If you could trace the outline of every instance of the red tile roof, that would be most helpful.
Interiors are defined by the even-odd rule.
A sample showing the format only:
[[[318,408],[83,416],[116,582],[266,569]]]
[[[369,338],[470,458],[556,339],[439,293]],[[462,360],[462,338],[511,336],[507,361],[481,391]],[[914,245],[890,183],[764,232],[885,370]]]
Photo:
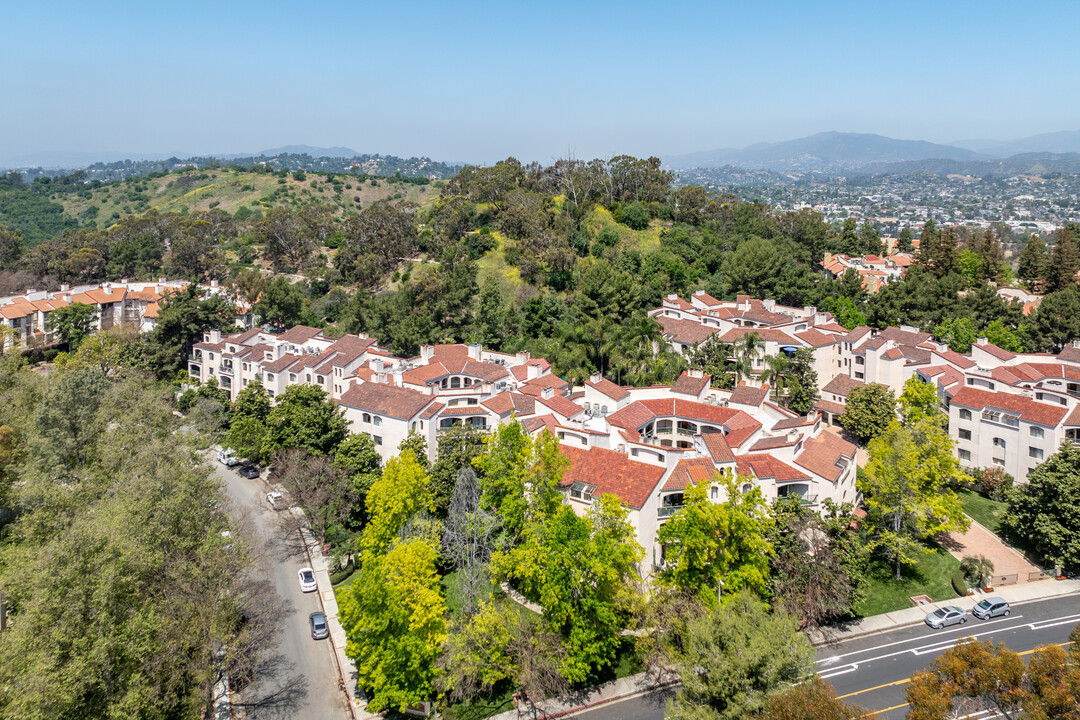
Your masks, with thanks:
[[[710,375],[704,374],[700,377],[693,377],[685,370],[672,386],[671,392],[689,395],[696,397],[700,396],[701,392],[709,386],[711,379]]]
[[[365,382],[354,385],[344,393],[338,402],[344,406],[406,420],[416,416],[434,401],[434,397],[414,390],[381,383],[373,383]]]
[[[712,480],[719,473],[709,458],[684,458],[673,467],[662,489],[666,491],[684,490],[689,486]]]
[[[708,327],[696,321],[671,318],[658,315],[654,318],[661,326],[663,336],[670,338],[681,344],[688,345],[700,344],[720,330],[714,327]]]
[[[565,472],[560,487],[570,487],[575,481],[595,486],[594,496],[598,497],[604,494],[614,494],[625,506],[635,509],[641,509],[666,472],[666,468],[632,460],[622,453],[595,447],[586,449],[560,443],[560,451],[571,460],[570,468]]]
[[[965,386],[952,397],[951,405],[981,410],[987,407],[1015,414],[1027,421],[1052,427],[1057,425],[1067,413],[1067,408],[1057,405],[1052,405],[1035,401],[1021,396],[1008,393],[993,392]]]
[[[846,398],[853,388],[865,386],[864,382],[843,374],[838,374],[831,379],[822,389],[821,393],[828,393],[838,395]]]
[[[843,469],[836,464],[841,458],[845,458],[849,462],[854,462],[856,446],[844,440],[831,432],[823,431],[818,436],[808,440],[804,443],[802,451],[795,459],[796,464],[812,472],[833,482],[837,481]]]
[[[738,474],[763,479],[774,479],[779,482],[793,480],[810,479],[806,472],[795,468],[769,455],[761,454],[750,454],[736,457],[736,466]]]
[[[308,326],[297,325],[290,328],[276,338],[280,341],[296,344],[302,344],[322,333],[320,329]]]
[[[583,407],[576,404],[564,396],[560,395],[554,395],[550,398],[538,397],[534,397],[535,403],[543,406],[568,419],[576,416],[584,411]]]
[[[739,385],[733,390],[729,399],[729,403],[739,404],[748,406],[759,407],[767,399],[769,391],[768,387],[752,387],[744,385]]]
[[[1016,353],[1005,350],[989,342],[984,343],[978,343],[974,346],[996,358],[1003,361],[1007,361],[1017,357]]]
[[[508,391],[504,391],[480,403],[498,416],[503,417],[513,413],[520,415],[531,415],[535,413],[535,399],[525,395]]]
[[[801,340],[808,345],[812,347],[822,347],[835,344],[838,340],[835,336],[826,334],[814,328],[810,328],[805,331],[795,334],[795,337]]]
[[[700,436],[714,463],[731,463],[735,461],[735,457],[723,433],[706,433]]]
[[[596,383],[591,380],[587,381],[586,385],[595,389],[610,398],[617,401],[629,397],[630,394],[628,390],[602,377]]]

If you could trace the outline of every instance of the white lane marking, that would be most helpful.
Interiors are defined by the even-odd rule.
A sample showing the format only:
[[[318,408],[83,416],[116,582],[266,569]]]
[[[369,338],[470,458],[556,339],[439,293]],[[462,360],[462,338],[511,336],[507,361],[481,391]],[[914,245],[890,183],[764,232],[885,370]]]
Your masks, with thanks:
[[[827,674],[821,675],[822,679],[827,679],[846,674],[857,671],[859,667],[859,663],[853,663],[845,669],[835,671],[831,671]]]
[[[915,637],[853,651],[839,655],[835,655],[820,659],[816,663],[833,663],[843,658],[868,652],[872,652],[886,648],[913,642],[920,642],[928,640],[926,636]],[[1017,616],[987,621],[979,624],[981,626],[991,625],[1021,619],[1022,615]],[[963,625],[959,625],[950,630],[934,631],[940,637],[953,632],[962,631],[970,629]],[[1027,627],[1024,623],[1008,629]]]
[[[1071,616],[1067,616],[1063,618],[1056,618],[1043,621],[1039,621],[1029,624],[1028,627],[1033,630],[1043,629],[1068,624],[1075,623],[1077,618],[1080,618],[1080,614]]]

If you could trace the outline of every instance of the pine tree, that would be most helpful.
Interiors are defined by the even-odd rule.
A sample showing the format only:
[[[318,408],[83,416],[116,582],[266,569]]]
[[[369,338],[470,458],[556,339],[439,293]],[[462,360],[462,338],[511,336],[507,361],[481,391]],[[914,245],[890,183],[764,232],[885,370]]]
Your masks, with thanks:
[[[1054,292],[1065,289],[1076,284],[1076,274],[1080,267],[1080,260],[1075,242],[1069,230],[1063,229],[1058,231],[1056,243],[1050,257],[1049,265],[1046,275],[1046,292]]]
[[[1018,260],[1018,275],[1027,285],[1030,290],[1034,290],[1045,281],[1049,261],[1046,244],[1038,234],[1033,234],[1020,252]]]
[[[914,251],[913,232],[909,226],[905,226],[899,233],[897,245],[896,247],[898,252],[909,253]]]

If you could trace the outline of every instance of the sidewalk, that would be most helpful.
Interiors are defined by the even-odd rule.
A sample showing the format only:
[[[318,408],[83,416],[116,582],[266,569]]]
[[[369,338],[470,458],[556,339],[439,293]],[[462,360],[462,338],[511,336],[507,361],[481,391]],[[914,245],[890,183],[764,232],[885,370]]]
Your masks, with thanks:
[[[1013,605],[1067,595],[1080,592],[1080,579],[1060,580],[1049,579],[1040,581],[1010,586],[986,593],[977,590],[976,595],[945,600],[865,618],[836,626],[825,627],[806,632],[813,645],[826,644],[923,623],[927,614],[940,607],[950,605],[969,610],[985,596],[1001,597]]]
[[[659,680],[647,672],[623,678],[561,698],[552,698],[540,704],[531,712],[522,708],[520,715],[517,709],[504,712],[487,718],[487,720],[537,720],[564,717],[596,706],[628,699],[654,691],[679,685],[675,674],[666,675]]]
[[[346,634],[338,618],[338,606],[330,578],[327,560],[319,550],[319,544],[313,533],[307,526],[303,511],[297,507],[290,507],[289,511],[297,521],[311,567],[315,574],[318,583],[320,599],[330,632],[329,640],[344,687],[348,697],[350,711],[354,720],[364,720],[382,716],[366,713],[367,700],[357,686],[358,675],[354,662],[344,654],[347,640]]]

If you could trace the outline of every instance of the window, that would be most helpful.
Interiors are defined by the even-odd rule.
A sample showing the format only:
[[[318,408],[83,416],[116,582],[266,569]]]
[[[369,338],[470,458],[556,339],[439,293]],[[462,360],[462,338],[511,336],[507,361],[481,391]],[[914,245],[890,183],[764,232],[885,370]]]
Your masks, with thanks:
[[[970,410],[966,409],[959,409],[959,419],[964,420],[972,420],[972,414]]]
[[[323,385],[324,383],[324,378],[320,375],[318,376],[316,376],[316,377],[318,384]]]
[[[1031,437],[1040,439],[1044,437],[1044,430],[1039,427],[1031,426],[1029,430]]]
[[[266,376],[267,381],[273,381],[274,377],[275,376],[271,373],[267,373]]]
[[[863,379],[864,377],[864,373],[862,372],[856,371],[855,374],[856,379]]]
[[[999,447],[1003,449],[1006,447],[1006,442],[1001,438],[995,437],[993,440],[993,447]]]
[[[381,426],[382,422],[381,417],[377,416],[373,416],[373,421],[375,426]]]
[[[970,461],[971,457],[971,453],[967,450],[960,449],[958,452],[958,456],[960,460],[966,461]]]
[[[959,429],[959,438],[962,440],[971,440],[971,431],[966,429]]]
[[[581,482],[575,482],[571,487],[570,493],[573,498],[586,501],[592,501],[593,497],[592,493],[595,487]]]
[[[1003,458],[993,458],[992,462],[997,465],[1002,467],[1006,464]]]
[[[749,483],[747,483],[742,485],[741,490],[743,494],[748,493],[753,489],[753,485]]]
[[[374,444],[377,446],[381,446],[383,442],[381,436],[372,436]]]
[[[295,382],[297,378],[296,373],[289,373],[289,379],[291,382]]]
[[[362,421],[365,423],[370,423],[371,421],[371,415],[368,413],[363,413],[362,416]]]
[[[1044,456],[1044,452],[1042,449],[1034,447],[1029,447],[1029,457],[1038,460],[1042,460]]]
[[[710,498],[713,500],[717,500],[719,496],[718,487],[712,486],[710,489]]]

